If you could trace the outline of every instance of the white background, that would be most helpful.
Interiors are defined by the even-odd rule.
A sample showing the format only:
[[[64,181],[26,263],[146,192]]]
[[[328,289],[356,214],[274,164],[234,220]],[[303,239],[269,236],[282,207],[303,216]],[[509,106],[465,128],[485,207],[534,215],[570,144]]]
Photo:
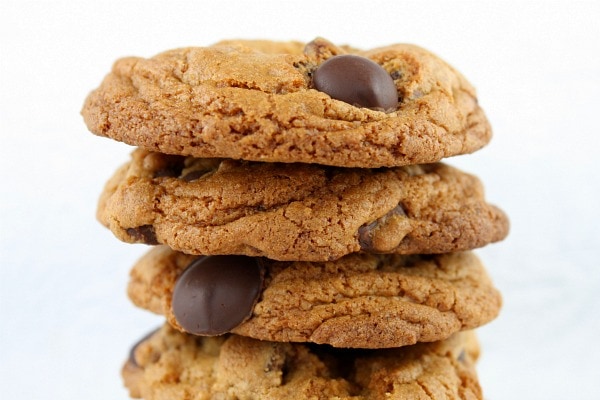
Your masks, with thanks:
[[[600,145],[600,2],[525,3],[481,2],[327,1],[212,2],[166,3],[136,2],[32,2],[0,0],[0,191],[0,398],[9,399],[127,399],[118,371],[132,343],[163,320],[131,305],[124,293],[130,266],[145,250],[144,246],[122,244],[94,220],[97,196],[115,169],[128,158],[131,147],[89,134],[79,114],[85,95],[99,84],[115,59],[127,55],[151,56],[169,48],[209,44],[224,38],[312,39],[318,36],[364,48],[400,42],[416,43],[433,51],[462,71],[478,89],[479,99],[493,125],[495,135],[489,146],[474,154],[447,161],[481,177],[489,200],[507,210],[513,226],[509,239],[478,251],[506,300],[500,318],[479,330],[484,353],[478,368],[486,399],[600,399],[600,344],[600,278],[597,248],[600,243],[600,197],[598,169]]]

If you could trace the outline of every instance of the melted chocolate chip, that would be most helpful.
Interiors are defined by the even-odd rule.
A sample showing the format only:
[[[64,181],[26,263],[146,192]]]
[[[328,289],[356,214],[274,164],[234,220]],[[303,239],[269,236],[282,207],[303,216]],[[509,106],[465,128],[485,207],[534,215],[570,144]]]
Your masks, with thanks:
[[[313,72],[313,83],[316,89],[325,93],[334,98],[350,104],[373,109],[390,110],[397,108],[398,104],[398,93],[394,81],[385,69],[370,59],[354,55],[338,55],[330,58],[324,62]]]
[[[144,225],[134,228],[130,228],[126,229],[126,233],[133,238],[136,242],[151,245],[157,245],[158,242],[154,228],[152,225]]]
[[[230,331],[247,319],[250,315],[262,289],[263,281],[263,272],[255,257],[230,256],[218,256],[202,257],[193,261],[178,279],[173,291],[172,304],[173,313],[177,321],[184,330],[192,334],[213,336],[222,334]]]
[[[387,221],[394,217],[401,216],[406,216],[406,213],[401,205],[397,205],[396,207],[391,210],[383,216],[376,220],[370,223],[364,225],[360,227],[358,232],[359,236],[359,244],[362,250],[370,251],[374,251],[373,240],[373,234],[375,230],[387,223]]]

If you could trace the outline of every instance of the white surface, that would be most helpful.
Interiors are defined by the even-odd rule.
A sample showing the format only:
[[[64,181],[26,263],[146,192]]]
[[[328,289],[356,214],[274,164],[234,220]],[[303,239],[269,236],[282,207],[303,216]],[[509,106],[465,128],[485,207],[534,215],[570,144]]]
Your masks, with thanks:
[[[0,396],[5,399],[127,399],[118,372],[131,343],[163,320],[131,306],[125,295],[128,271],[145,247],[122,244],[93,219],[97,196],[114,169],[127,160],[130,147],[88,134],[79,114],[86,93],[97,86],[116,58],[127,55],[149,56],[172,47],[206,45],[223,38],[257,38],[310,40],[316,36],[365,48],[397,42],[413,42],[434,51],[462,71],[478,89],[479,98],[494,127],[495,137],[489,146],[473,155],[455,158],[448,161],[482,178],[489,200],[503,207],[511,217],[512,231],[508,240],[478,251],[506,300],[499,319],[479,330],[484,352],[478,370],[486,399],[600,399],[599,367],[600,289],[597,248],[600,244],[600,191],[598,182],[600,89],[600,3],[484,3],[372,1],[362,3],[338,1],[205,2],[211,6],[166,2],[169,6],[142,2],[2,2],[0,7],[0,163],[1,183],[0,212]]]

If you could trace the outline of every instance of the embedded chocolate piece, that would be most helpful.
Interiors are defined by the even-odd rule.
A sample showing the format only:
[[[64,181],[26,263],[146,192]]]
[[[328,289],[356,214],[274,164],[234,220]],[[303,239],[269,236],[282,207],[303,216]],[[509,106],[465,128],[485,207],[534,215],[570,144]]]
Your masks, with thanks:
[[[378,64],[367,58],[354,55],[338,55],[330,58],[319,66],[313,73],[313,83],[316,89],[328,94],[333,98],[351,104],[374,109],[391,110],[396,108],[398,104],[398,93],[394,82],[390,75]]]
[[[250,315],[262,289],[263,279],[262,269],[254,258],[242,256],[210,256],[197,259],[191,263],[178,279],[173,292],[172,305],[173,313],[177,321],[184,330],[192,334],[212,336],[225,333],[236,327],[247,319]]]
[[[409,231],[410,225],[405,211],[401,204],[399,204],[383,216],[376,220],[360,227],[358,231],[358,239],[362,250],[370,252],[389,252],[394,250],[398,246],[400,242]]]
[[[142,243],[150,245],[155,245],[159,244],[156,235],[153,225],[144,225],[134,228],[130,228],[126,229],[126,233],[138,243]]]

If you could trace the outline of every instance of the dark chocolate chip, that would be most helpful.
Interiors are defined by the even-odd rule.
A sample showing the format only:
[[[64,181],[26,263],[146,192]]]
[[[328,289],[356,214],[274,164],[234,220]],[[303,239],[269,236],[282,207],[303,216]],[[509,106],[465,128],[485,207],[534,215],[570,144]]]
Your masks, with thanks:
[[[137,367],[139,367],[139,365],[135,357],[135,352],[138,347],[144,342],[154,335],[160,328],[160,327],[153,330],[144,336],[135,343],[131,348],[129,355],[129,362],[133,365]]]
[[[379,225],[377,220],[370,223],[361,226],[358,231],[359,235],[359,244],[362,250],[370,250],[372,247],[372,236],[373,230]]]
[[[151,245],[157,245],[158,242],[154,228],[152,225],[145,225],[134,228],[127,228],[126,233],[133,238],[135,242]]]
[[[324,62],[313,72],[313,84],[316,89],[325,93],[334,98],[350,104],[373,109],[388,110],[396,109],[398,105],[398,93],[394,81],[385,69],[370,59],[354,55],[339,55],[330,58]]]
[[[212,336],[228,332],[236,327],[249,317],[262,290],[263,280],[263,271],[256,258],[229,255],[220,256],[201,257],[192,262],[180,276],[175,284],[172,300],[172,310],[177,321],[184,330],[192,334]]]
[[[401,205],[397,205],[396,207],[391,210],[383,216],[376,220],[370,223],[364,225],[360,227],[358,232],[359,236],[359,244],[362,250],[371,251],[373,250],[373,232],[380,226],[385,224],[388,219],[395,216],[406,216],[406,213]]]

